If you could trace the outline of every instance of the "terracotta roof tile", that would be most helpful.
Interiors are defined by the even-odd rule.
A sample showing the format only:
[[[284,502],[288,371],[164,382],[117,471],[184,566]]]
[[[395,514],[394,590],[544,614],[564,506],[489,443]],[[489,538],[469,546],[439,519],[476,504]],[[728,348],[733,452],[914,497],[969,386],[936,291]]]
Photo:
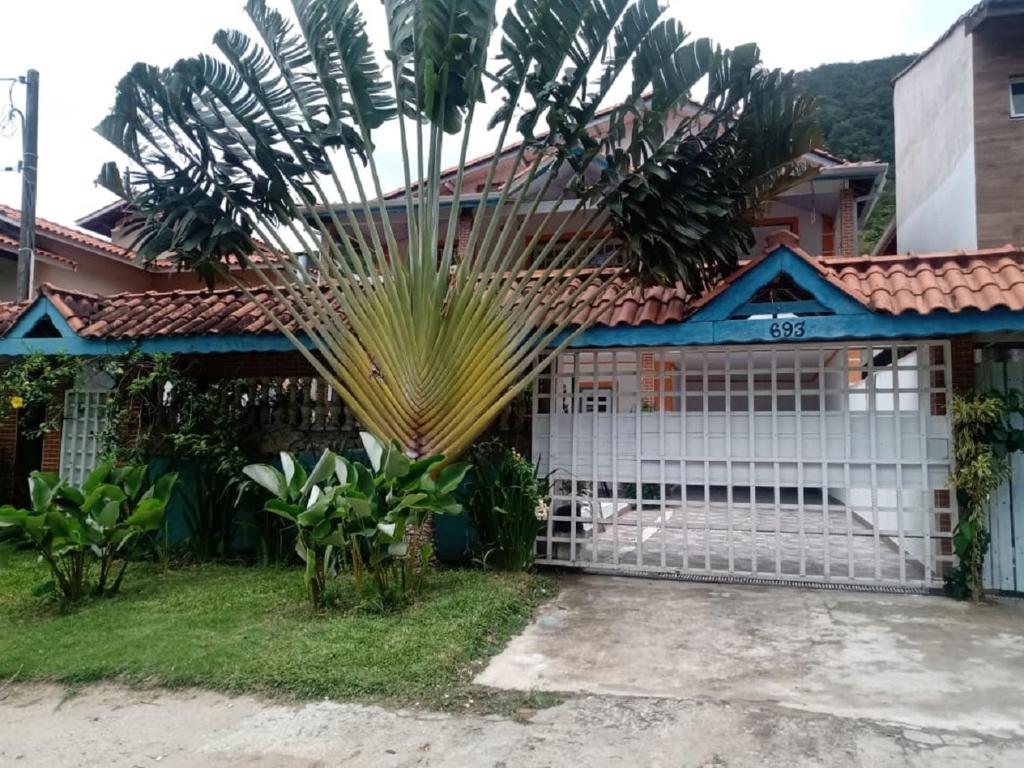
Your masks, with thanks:
[[[908,311],[923,314],[939,310],[954,313],[966,310],[988,310],[1002,308],[1017,311],[1024,310],[1024,249],[1008,245],[1000,248],[971,251],[957,251],[927,254],[903,254],[854,258],[828,258],[821,260],[824,266],[833,271],[845,290],[853,295],[859,295],[871,309],[898,315]]]
[[[93,235],[38,217],[36,221],[37,231],[64,239],[102,252],[128,262],[132,262],[134,258],[134,252]],[[0,215],[4,216],[11,220],[20,222],[20,210],[0,203]]]
[[[619,278],[604,286],[589,288],[575,303],[576,319],[607,327],[653,325],[679,322],[715,298],[782,244],[816,269],[823,278],[873,310],[892,314],[1004,309],[1024,312],[1024,249],[1009,246],[981,251],[846,258],[813,258],[801,250],[795,236],[783,231],[770,235],[765,253],[747,262],[702,297],[690,297],[680,285],[637,288]],[[132,339],[177,336],[269,334],[278,332],[276,327],[242,291],[235,289],[134,293],[98,296],[44,286],[41,291],[83,338]],[[7,332],[28,304],[0,303],[0,335]],[[254,289],[259,301],[277,309],[277,300],[266,289]],[[283,306],[275,315],[293,332],[299,329]]]
[[[25,310],[31,305],[31,302],[0,302],[0,335],[6,334]]]

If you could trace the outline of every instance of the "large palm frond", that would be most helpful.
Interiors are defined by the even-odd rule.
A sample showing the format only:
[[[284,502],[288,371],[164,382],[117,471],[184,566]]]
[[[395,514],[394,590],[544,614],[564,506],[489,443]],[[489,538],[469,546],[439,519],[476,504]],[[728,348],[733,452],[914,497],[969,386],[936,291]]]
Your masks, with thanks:
[[[459,453],[582,329],[579,309],[584,296],[606,295],[628,279],[679,281],[697,291],[716,279],[752,240],[745,216],[792,174],[790,165],[813,143],[808,104],[793,93],[789,77],[761,69],[756,45],[724,51],[705,39],[691,40],[654,0],[515,0],[498,22],[496,0],[385,0],[386,50],[379,56],[357,0],[293,0],[287,13],[253,0],[246,7],[256,35],[224,30],[213,38],[218,53],[183,60],[166,70],[139,64],[121,80],[113,110],[97,130],[130,158],[127,175],[108,162],[99,180],[134,205],[136,247],[145,258],[171,255],[209,279],[235,280],[263,309],[346,401],[366,429],[399,441],[412,454]],[[495,154],[470,168],[467,158],[475,125],[486,118]],[[403,190],[386,196],[381,166],[385,158],[400,162]],[[453,173],[442,173],[442,160],[453,141],[458,160]],[[619,253],[601,269],[590,268],[612,242]],[[226,266],[235,258],[251,268],[244,279]],[[708,94],[699,105],[689,99],[702,82]],[[465,189],[466,169],[474,170],[474,190]],[[625,94],[621,104],[605,108],[614,93]],[[284,307],[298,330],[282,321]]]

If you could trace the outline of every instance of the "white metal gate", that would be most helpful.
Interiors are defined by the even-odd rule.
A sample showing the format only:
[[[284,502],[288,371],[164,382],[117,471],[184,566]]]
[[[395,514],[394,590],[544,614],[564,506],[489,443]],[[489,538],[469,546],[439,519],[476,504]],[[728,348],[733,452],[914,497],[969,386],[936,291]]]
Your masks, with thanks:
[[[64,408],[59,471],[60,477],[73,485],[80,486],[88,474],[98,465],[101,451],[98,436],[106,427],[106,409],[110,391],[97,389],[74,389],[66,392]]]
[[[950,537],[956,518],[955,500],[947,485],[951,448],[947,403],[950,379],[948,342],[937,341],[583,350],[566,353],[537,383],[534,393],[533,454],[552,479],[552,499],[546,530],[538,542],[539,562],[624,572],[699,573],[776,579],[926,587],[937,586],[953,560]]]

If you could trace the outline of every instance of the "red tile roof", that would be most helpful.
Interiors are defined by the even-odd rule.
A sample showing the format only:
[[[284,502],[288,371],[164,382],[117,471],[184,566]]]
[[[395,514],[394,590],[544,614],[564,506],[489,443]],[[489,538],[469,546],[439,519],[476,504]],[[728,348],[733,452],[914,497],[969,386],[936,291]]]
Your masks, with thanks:
[[[37,232],[70,241],[79,245],[103,252],[105,254],[116,257],[127,262],[134,261],[134,252],[84,232],[37,217],[36,222]],[[20,224],[21,217],[20,210],[0,203],[0,215]]]
[[[833,271],[846,292],[860,297],[871,309],[897,315],[908,312],[925,314],[938,310],[955,313],[965,310],[987,311],[998,308],[1020,311],[1024,310],[1024,249],[1008,245],[1000,248],[939,253],[883,255],[852,259],[827,258],[822,263]]]
[[[588,291],[579,301],[579,321],[588,320],[605,327],[657,325],[680,322],[720,294],[782,244],[807,261],[826,280],[872,310],[891,314],[945,312],[1002,308],[1024,312],[1024,249],[1012,247],[965,252],[848,258],[815,258],[802,251],[795,236],[783,230],[769,237],[765,254],[745,263],[703,296],[692,298],[680,286],[631,288],[621,280]],[[181,336],[271,334],[277,330],[256,305],[238,289],[132,293],[98,296],[44,286],[41,291],[54,305],[75,332],[84,338],[120,340]],[[0,303],[0,335],[6,333],[29,304]],[[258,299],[275,308],[278,304],[268,290],[255,289]],[[284,308],[275,314],[292,331],[298,327]]]
[[[127,340],[169,336],[228,335],[274,333],[276,328],[259,307],[238,289],[129,293],[101,296],[80,293],[44,286],[42,291],[67,320],[72,329],[84,338]],[[254,289],[254,294],[258,300],[275,308],[278,303],[268,290]],[[282,309],[274,314],[292,331],[297,327],[286,310]]]

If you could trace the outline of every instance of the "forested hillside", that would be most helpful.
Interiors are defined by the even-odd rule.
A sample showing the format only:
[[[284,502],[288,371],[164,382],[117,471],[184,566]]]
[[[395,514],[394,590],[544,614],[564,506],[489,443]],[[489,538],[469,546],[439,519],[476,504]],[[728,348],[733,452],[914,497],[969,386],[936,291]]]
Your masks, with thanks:
[[[797,73],[798,84],[817,97],[819,116],[827,150],[851,160],[878,159],[890,163],[890,170],[885,191],[861,237],[861,249],[867,252],[871,249],[895,212],[895,190],[894,139],[891,79],[913,60],[914,55],[898,55],[887,58],[853,63],[827,64]]]

